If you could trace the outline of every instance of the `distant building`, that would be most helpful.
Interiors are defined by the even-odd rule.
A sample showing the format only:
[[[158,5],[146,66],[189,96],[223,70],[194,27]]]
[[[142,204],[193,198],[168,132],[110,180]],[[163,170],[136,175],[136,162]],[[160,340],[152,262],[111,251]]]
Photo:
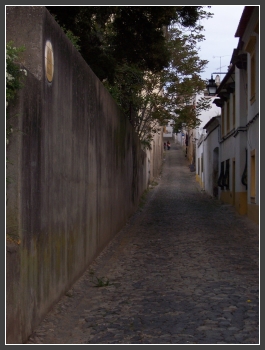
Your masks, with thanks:
[[[164,125],[163,132],[163,137],[166,138],[172,138],[173,136],[173,130],[172,121],[169,121],[167,125],[165,127]]]

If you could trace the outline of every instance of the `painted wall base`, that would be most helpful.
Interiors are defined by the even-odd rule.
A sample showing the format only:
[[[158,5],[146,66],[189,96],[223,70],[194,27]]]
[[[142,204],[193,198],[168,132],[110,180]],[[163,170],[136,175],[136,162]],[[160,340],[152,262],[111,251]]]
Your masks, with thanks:
[[[247,192],[239,192],[235,193],[235,207],[237,212],[242,215],[246,215],[247,213]]]
[[[202,188],[204,188],[204,184],[201,178],[197,173],[196,176],[196,180]]]
[[[233,195],[231,191],[222,191],[220,196],[220,200],[224,203],[230,204],[233,205]]]
[[[247,214],[248,218],[255,222],[255,223],[259,224],[259,205],[255,204],[248,204],[248,210]]]

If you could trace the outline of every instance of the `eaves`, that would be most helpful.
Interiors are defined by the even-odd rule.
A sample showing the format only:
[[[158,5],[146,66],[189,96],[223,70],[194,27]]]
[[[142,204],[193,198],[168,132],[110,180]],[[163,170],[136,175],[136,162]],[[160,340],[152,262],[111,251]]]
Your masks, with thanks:
[[[245,7],[242,14],[241,19],[240,19],[238,27],[235,34],[235,37],[242,37],[245,31],[251,15],[253,11],[256,6],[245,6]]]

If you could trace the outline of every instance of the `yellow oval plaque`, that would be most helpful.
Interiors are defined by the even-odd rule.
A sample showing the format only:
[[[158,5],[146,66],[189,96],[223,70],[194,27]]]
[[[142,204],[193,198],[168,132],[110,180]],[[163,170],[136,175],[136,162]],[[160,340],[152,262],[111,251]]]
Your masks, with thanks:
[[[47,80],[50,82],[52,82],[54,71],[54,59],[52,45],[50,41],[46,41],[45,50],[45,67]]]

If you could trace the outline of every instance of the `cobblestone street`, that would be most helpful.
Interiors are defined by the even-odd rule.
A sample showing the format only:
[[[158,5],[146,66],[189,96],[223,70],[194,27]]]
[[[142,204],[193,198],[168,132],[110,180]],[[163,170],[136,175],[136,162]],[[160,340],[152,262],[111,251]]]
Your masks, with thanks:
[[[237,214],[231,206],[222,204],[201,191],[195,179],[195,172],[191,172],[181,146],[172,141],[170,150],[166,152],[161,176],[149,191],[145,203],[130,219],[125,227],[121,230],[81,277],[54,307],[28,340],[27,344],[232,344],[259,344],[259,227],[247,218]],[[97,287],[100,283],[105,285]]]

